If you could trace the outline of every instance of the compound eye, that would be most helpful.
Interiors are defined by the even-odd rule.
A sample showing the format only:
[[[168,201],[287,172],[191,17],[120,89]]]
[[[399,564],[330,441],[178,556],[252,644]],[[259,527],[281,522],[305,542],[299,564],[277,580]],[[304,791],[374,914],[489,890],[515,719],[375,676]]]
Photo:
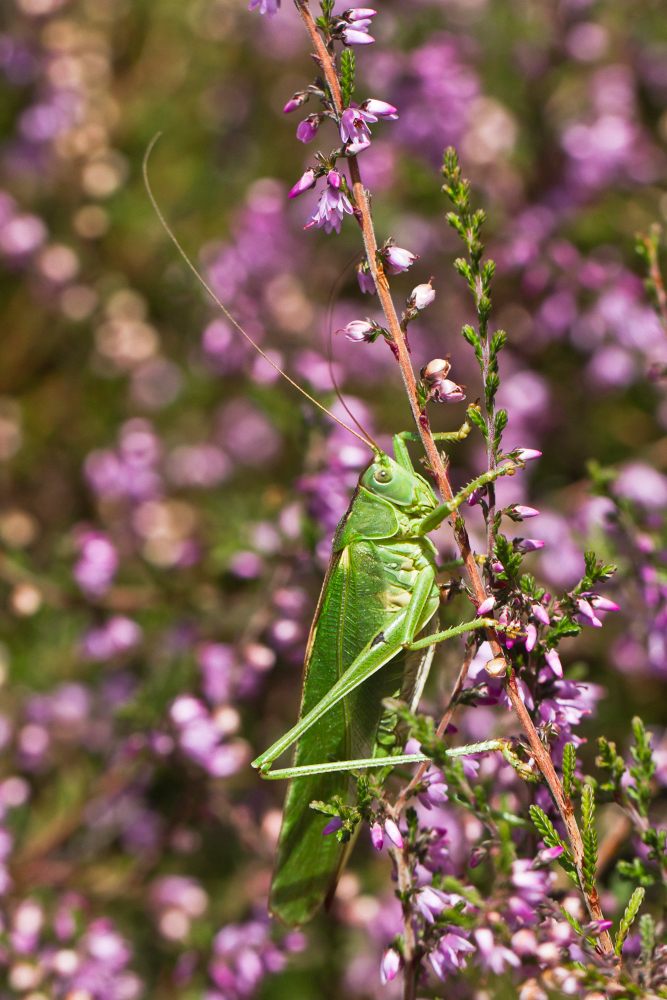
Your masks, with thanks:
[[[393,478],[391,470],[384,468],[380,468],[374,473],[374,478],[376,482],[383,484],[389,483]]]

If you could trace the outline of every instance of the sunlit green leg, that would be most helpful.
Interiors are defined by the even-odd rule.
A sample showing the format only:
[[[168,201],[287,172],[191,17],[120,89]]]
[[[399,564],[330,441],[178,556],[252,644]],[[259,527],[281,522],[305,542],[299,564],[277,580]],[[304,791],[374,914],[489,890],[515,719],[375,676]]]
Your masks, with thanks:
[[[253,762],[252,766],[263,771],[336,704],[394,657],[402,647],[407,646],[419,631],[419,624],[432,591],[434,579],[433,570],[429,567],[420,571],[413,588],[410,602],[379,635],[374,638],[340,679],[329,691],[321,701],[286,734],[270,748]]]
[[[262,777],[269,780],[288,779],[310,775],[375,768],[383,769],[389,766],[393,767],[401,765],[427,762],[431,759],[423,754],[416,753],[392,757],[374,758],[340,762],[333,762],[281,769],[262,773]],[[447,749],[443,753],[448,757],[454,758],[492,751],[505,751],[506,740],[495,739],[475,744]]]

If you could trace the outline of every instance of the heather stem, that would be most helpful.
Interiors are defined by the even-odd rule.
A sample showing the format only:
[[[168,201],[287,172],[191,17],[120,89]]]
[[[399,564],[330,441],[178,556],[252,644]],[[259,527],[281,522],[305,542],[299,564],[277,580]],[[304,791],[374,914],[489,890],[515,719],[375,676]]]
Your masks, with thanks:
[[[414,925],[414,915],[410,893],[411,885],[411,871],[409,859],[406,855],[409,848],[405,845],[402,849],[392,848],[388,851],[396,867],[398,891],[401,895],[404,927],[403,954],[404,965],[403,969],[404,991],[404,1000],[414,1000],[419,960]]]

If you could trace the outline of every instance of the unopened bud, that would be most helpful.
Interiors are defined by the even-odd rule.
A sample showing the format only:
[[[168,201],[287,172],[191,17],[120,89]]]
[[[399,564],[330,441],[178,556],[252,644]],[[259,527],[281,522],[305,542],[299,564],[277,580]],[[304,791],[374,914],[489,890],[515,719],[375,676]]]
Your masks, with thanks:
[[[327,175],[327,180],[330,186],[336,190],[340,189],[341,183],[341,176],[338,172],[334,170],[330,170]]]
[[[397,824],[390,818],[385,821],[385,832],[394,845],[400,849],[403,849],[403,839]]]
[[[450,372],[451,365],[448,359],[433,359],[423,370],[422,374],[425,381],[430,382],[434,382],[444,378]]]
[[[545,659],[550,669],[557,677],[562,678],[563,676],[563,669],[558,652],[554,649],[546,650]]]
[[[541,457],[542,453],[541,451],[534,449],[521,449],[517,455],[518,460],[522,462],[526,462]]]
[[[284,113],[289,114],[303,105],[308,99],[309,95],[307,91],[302,91],[294,94],[290,100],[286,104],[283,109]]]
[[[506,675],[507,669],[507,663],[501,655],[488,661],[485,665],[486,672],[492,677],[497,679]]]
[[[429,283],[421,284],[415,287],[412,292],[409,299],[409,304],[419,310],[423,310],[433,302],[436,294],[430,282]]]
[[[477,616],[485,615],[493,609],[496,600],[492,596],[485,599],[478,607],[476,612]]]
[[[314,186],[316,182],[316,175],[313,169],[309,168],[304,173],[296,184],[291,189],[288,196],[291,199],[296,197]]]

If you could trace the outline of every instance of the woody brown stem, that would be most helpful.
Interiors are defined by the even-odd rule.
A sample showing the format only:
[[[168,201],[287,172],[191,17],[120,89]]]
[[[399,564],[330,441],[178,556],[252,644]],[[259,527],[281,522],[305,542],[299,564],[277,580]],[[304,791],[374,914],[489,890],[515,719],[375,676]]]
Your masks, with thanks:
[[[573,806],[569,797],[565,797],[562,786],[554,769],[550,754],[543,745],[519,693],[513,670],[510,679],[504,681],[505,691],[528,737],[532,754],[550,790],[564,823],[570,842],[581,889],[591,918],[598,921],[604,919],[597,891],[594,887],[588,892],[585,887],[584,868],[584,844],[574,814]],[[599,940],[602,951],[609,954],[613,953],[613,945],[608,931],[604,931],[600,936]]]

